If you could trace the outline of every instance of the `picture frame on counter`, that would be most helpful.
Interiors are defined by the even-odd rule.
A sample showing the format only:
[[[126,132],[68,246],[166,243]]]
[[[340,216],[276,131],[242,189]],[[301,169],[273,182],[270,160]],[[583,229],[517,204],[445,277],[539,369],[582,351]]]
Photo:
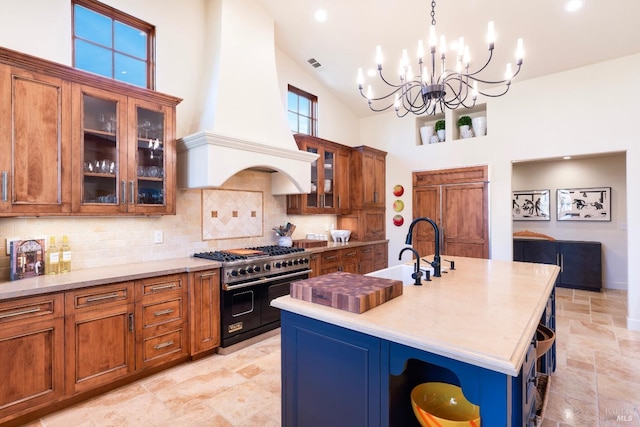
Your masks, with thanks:
[[[512,219],[526,221],[550,221],[550,189],[543,189],[541,190],[521,190],[512,192]]]
[[[611,221],[611,187],[592,187],[590,188],[579,188],[557,189],[557,221]]]

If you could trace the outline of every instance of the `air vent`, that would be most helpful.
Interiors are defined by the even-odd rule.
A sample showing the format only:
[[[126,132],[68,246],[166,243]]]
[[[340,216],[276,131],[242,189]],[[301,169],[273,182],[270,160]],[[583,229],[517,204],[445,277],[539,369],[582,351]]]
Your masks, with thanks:
[[[306,61],[314,68],[319,68],[322,66],[315,58],[311,58]]]

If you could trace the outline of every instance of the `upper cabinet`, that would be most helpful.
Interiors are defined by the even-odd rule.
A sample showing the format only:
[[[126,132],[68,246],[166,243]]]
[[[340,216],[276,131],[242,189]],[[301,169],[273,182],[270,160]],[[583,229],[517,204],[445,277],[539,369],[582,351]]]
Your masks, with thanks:
[[[73,192],[73,211],[99,214],[112,213],[175,214],[173,187],[175,168],[173,130],[167,124],[173,122],[173,112],[168,107],[83,85],[73,85],[73,122],[74,136],[73,140],[74,158],[78,163],[74,165],[74,183],[78,183]]]
[[[0,216],[62,214],[71,212],[71,169],[70,112],[71,108],[70,85],[65,80],[29,70],[25,70],[0,63],[0,153]]]
[[[354,185],[351,190],[351,207],[356,209],[369,208],[385,208],[385,184],[386,162],[386,152],[364,146],[354,148],[351,157],[351,179]]]
[[[296,134],[294,136],[299,149],[319,155],[318,159],[311,165],[311,192],[307,194],[287,196],[287,214],[341,214],[349,211],[349,163],[350,155],[348,147],[308,135]]]
[[[175,214],[175,108],[180,99],[91,74],[22,54],[0,48],[0,149],[9,155],[0,157],[0,216],[35,215],[151,215]]]

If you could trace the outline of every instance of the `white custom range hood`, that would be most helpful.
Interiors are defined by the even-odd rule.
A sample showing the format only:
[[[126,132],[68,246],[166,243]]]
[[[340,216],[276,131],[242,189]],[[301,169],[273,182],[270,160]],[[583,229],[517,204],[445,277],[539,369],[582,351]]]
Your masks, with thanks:
[[[294,194],[310,192],[310,166],[318,155],[299,150],[289,129],[276,72],[274,42],[274,23],[272,18],[252,0],[207,0],[206,5],[206,32],[201,116],[195,133],[178,140],[177,170],[178,188],[203,188],[220,187],[228,178],[245,169],[272,171],[272,194]]]

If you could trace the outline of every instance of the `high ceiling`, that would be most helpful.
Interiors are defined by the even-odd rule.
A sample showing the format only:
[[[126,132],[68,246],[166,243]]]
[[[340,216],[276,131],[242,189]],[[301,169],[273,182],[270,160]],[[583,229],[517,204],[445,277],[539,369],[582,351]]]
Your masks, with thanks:
[[[472,63],[478,65],[485,60],[487,53],[486,45],[487,21],[494,20],[496,36],[493,68],[486,70],[490,77],[500,79],[504,73],[505,63],[514,61],[517,38],[524,38],[525,56],[522,70],[515,81],[534,78],[640,52],[640,0],[587,0],[583,8],[573,14],[564,10],[566,0],[440,0],[436,6],[437,34],[445,34],[448,43],[462,36],[471,49]],[[430,21],[431,1],[421,0],[256,0],[275,20],[276,45],[304,69],[314,74],[346,105],[360,117],[372,114],[357,90],[357,68],[375,68],[375,45],[382,45],[386,77],[395,78],[402,49],[407,49],[411,60],[415,55],[418,40],[423,39],[427,44]],[[313,15],[319,7],[327,11],[328,19],[323,23],[316,22]],[[616,75],[616,69],[603,76],[602,84]],[[315,70],[307,61],[312,57],[322,66]]]

